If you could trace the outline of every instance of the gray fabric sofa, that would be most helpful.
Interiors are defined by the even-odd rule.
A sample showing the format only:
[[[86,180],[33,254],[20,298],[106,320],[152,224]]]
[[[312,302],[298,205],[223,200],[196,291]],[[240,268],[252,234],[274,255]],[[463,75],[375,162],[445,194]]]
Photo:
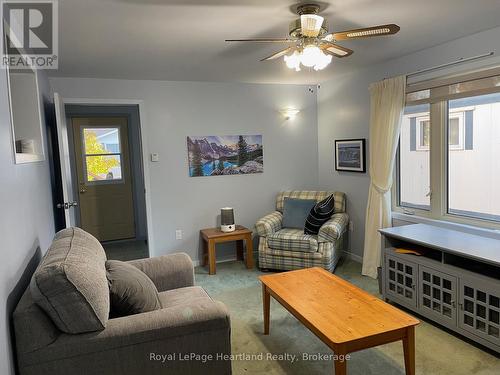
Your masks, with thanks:
[[[77,228],[70,228],[57,233],[51,247],[34,273],[31,284],[22,297],[13,315],[18,366],[20,375],[83,375],[118,374],[122,375],[185,374],[231,374],[231,362],[226,358],[231,354],[230,343],[230,325],[228,309],[222,303],[212,300],[202,288],[194,285],[193,265],[189,256],[181,253],[129,262],[149,276],[157,287],[163,309],[109,320],[109,292],[102,278],[106,257],[100,243],[87,233]]]

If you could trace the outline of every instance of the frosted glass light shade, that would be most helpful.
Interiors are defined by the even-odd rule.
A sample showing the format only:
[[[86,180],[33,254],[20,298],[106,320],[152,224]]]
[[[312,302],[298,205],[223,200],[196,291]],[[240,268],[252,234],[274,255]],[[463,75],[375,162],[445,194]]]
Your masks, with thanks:
[[[320,49],[317,46],[313,45],[307,45],[303,50],[301,56],[301,61],[302,65],[309,67],[313,67],[316,63],[316,62],[320,60],[322,53]]]
[[[303,36],[310,37],[314,37],[318,36],[320,30],[323,23],[324,18],[318,15],[312,14],[304,14],[300,16],[301,22],[301,32]]]
[[[300,52],[294,50],[293,54],[284,56],[284,60],[288,68],[293,69],[300,72],[300,66],[301,64],[307,67],[311,67],[315,70],[321,70],[330,64],[332,60],[332,56],[323,52],[319,47],[313,44],[309,44],[304,47]]]

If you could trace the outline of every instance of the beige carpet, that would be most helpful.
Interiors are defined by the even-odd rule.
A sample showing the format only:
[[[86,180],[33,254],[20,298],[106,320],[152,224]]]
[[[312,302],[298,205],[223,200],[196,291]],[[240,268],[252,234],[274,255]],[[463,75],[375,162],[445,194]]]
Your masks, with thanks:
[[[241,262],[217,263],[217,275],[209,276],[205,268],[196,267],[196,283],[204,287],[213,298],[224,302],[230,310],[232,331],[232,354],[242,356],[233,361],[233,374],[333,374],[333,363],[328,356],[331,352],[322,342],[273,299],[271,305],[271,333],[268,337],[262,334],[262,317],[261,286],[257,277],[262,273],[257,270],[246,270]],[[500,375],[500,357],[455,335],[430,322],[422,320],[416,331],[416,359],[417,375],[461,375]],[[394,343],[352,354],[348,367],[348,375],[393,374],[404,374],[402,343]],[[355,262],[347,261],[340,265],[335,273],[373,294],[379,295],[376,281],[360,275],[361,265]],[[280,358],[271,358],[271,354],[283,356]],[[303,359],[303,354],[310,355],[309,359]],[[254,355],[250,358],[244,358],[243,355]],[[318,354],[323,355],[327,358],[318,358]]]

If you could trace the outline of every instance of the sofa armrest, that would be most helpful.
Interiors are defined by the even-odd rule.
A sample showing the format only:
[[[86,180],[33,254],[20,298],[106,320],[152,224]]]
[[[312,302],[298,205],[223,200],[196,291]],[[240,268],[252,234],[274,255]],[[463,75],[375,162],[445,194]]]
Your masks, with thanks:
[[[346,231],[349,219],[348,215],[345,213],[338,213],[333,215],[331,219],[324,224],[320,229],[318,235],[318,242],[334,242],[341,237],[342,234]]]
[[[159,292],[185,287],[194,286],[194,267],[191,259],[186,253],[177,253],[150,258],[135,260],[128,262],[142,271],[153,281]]]
[[[257,233],[260,237],[266,237],[278,231],[282,228],[282,222],[283,216],[281,212],[277,211],[269,214],[260,219],[256,222],[255,226]]]
[[[109,320],[106,328],[102,331],[74,335],[70,334],[62,334],[54,343],[37,353],[31,353],[29,360],[23,361],[28,365],[37,363],[54,361],[81,356],[91,356],[97,353],[119,353],[126,348],[133,347],[139,359],[144,360],[148,358],[149,352],[148,347],[163,347],[158,343],[171,341],[174,348],[179,340],[196,340],[196,335],[210,332],[214,332],[214,340],[221,340],[218,346],[226,347],[230,354],[230,322],[229,313],[226,307],[222,302],[204,299],[200,299],[190,303],[157,310]],[[189,350],[190,346],[176,347],[178,351]],[[119,355],[108,354],[114,361],[119,361]],[[216,344],[207,342],[207,351]],[[196,347],[195,342],[191,347]],[[120,368],[119,362],[116,368]]]

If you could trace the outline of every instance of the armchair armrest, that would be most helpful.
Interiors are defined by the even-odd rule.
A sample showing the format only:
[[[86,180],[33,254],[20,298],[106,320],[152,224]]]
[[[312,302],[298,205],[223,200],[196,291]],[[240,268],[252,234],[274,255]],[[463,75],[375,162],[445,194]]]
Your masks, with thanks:
[[[318,235],[318,242],[334,242],[346,231],[348,223],[349,218],[346,213],[338,213],[333,215],[331,219],[324,224],[320,229]]]
[[[68,334],[62,334],[52,345],[33,355],[43,362],[53,361],[80,356],[94,355],[97,353],[116,352],[108,356],[117,362],[117,369],[121,368],[122,364],[119,360],[121,351],[134,346],[137,356],[137,360],[147,360],[151,347],[162,348],[169,345],[172,351],[177,350],[181,351],[190,347],[178,348],[178,338],[212,332],[223,341],[227,341],[227,345],[223,344],[229,348],[230,322],[229,313],[226,307],[222,302],[202,299],[186,305],[180,305],[144,313],[109,320],[105,330],[76,335]],[[213,342],[207,344],[206,349],[207,353],[214,346]],[[166,344],[158,344],[162,341]],[[197,347],[195,343],[191,347]]]
[[[260,237],[266,237],[278,231],[282,228],[282,222],[283,216],[281,212],[277,211],[269,214],[260,219],[256,222],[255,226],[257,233]]]
[[[186,253],[177,253],[150,258],[135,260],[128,262],[142,271],[153,281],[159,292],[185,287],[194,286],[194,267],[191,259]]]

